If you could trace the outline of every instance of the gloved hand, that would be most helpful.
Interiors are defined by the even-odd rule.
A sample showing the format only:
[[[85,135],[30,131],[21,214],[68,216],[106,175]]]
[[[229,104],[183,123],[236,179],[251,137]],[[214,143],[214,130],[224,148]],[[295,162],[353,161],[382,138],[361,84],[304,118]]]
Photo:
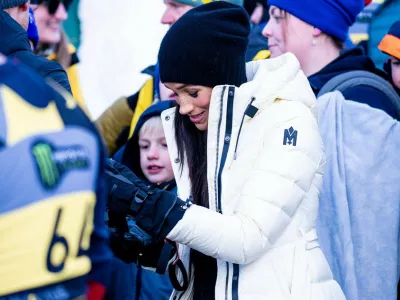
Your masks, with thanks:
[[[136,220],[136,224],[147,233],[157,240],[163,240],[167,235],[183,216],[187,208],[192,204],[190,200],[185,202],[178,198],[174,193],[167,191],[149,187],[131,171],[125,166],[109,158],[106,163],[106,175],[110,190],[109,194],[108,207],[109,211],[124,215],[132,215]]]
[[[164,245],[164,241],[156,241],[149,235],[137,226],[133,218],[128,216],[116,214],[108,210],[108,226],[110,234],[110,245],[115,256],[117,257],[126,263],[134,263],[149,267],[156,268],[160,255],[162,249]]]
[[[183,216],[187,208],[192,204],[190,199],[185,202],[180,199],[173,193],[163,190],[149,187],[124,165],[112,160],[106,160],[106,175],[110,190],[108,205],[108,216],[116,222],[108,222],[111,234],[111,246],[116,256],[127,262],[136,262],[148,267],[154,267],[157,273],[164,274],[167,268],[173,287],[180,291],[186,290],[189,280],[184,266],[177,255],[177,249],[175,243],[168,241],[164,243],[164,239],[167,235]],[[182,273],[183,284],[175,277],[178,271]],[[169,261],[176,255],[174,262],[169,265]],[[150,239],[147,234],[152,235]]]

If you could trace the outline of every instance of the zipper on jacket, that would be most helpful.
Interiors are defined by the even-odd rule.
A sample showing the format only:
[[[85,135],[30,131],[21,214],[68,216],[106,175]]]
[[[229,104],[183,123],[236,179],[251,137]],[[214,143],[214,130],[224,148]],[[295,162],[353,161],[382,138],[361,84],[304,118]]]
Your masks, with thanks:
[[[221,196],[222,192],[222,173],[225,165],[228,152],[230,144],[232,131],[233,111],[234,91],[235,87],[229,87],[227,104],[226,121],[226,125],[224,139],[223,149],[222,151],[220,167],[218,173],[218,192],[217,211],[222,214]],[[218,154],[218,149],[217,152]]]
[[[239,274],[239,265],[237,264],[233,264],[233,268],[232,283],[232,300],[238,300],[239,298],[238,292]]]
[[[233,114],[234,93],[235,89],[234,87],[229,87],[228,94],[227,104],[226,119],[226,125],[225,129],[224,142],[222,151],[220,167],[219,166],[217,181],[218,179],[218,187],[217,208],[217,212],[222,214],[222,206],[221,202],[222,190],[222,172],[224,168],[226,161],[231,139],[232,130]],[[226,282],[225,291],[225,299],[228,300],[228,295],[229,273],[229,264],[230,263],[226,262],[227,268]],[[220,121],[218,127],[218,135],[217,146],[219,143],[219,135],[222,117],[222,107],[221,105],[220,117]],[[217,158],[217,166],[218,164],[218,156]],[[218,154],[218,147],[217,152]]]
[[[222,122],[223,110],[223,98],[225,93],[226,87],[224,85],[220,99],[221,104],[220,107],[219,121],[218,124],[217,137],[216,162],[214,178],[214,184],[215,190],[214,188],[215,194],[215,206],[216,210],[218,213],[222,213],[222,212],[219,207],[218,200],[219,187],[216,185],[218,184],[217,179],[218,170],[219,150],[219,146],[220,130]]]
[[[245,117],[246,116],[248,111],[251,106],[252,108],[252,103],[254,102],[256,98],[252,96],[251,101],[247,106],[242,118],[239,130],[238,135],[236,142],[234,153],[234,160],[236,160],[237,156],[237,149],[240,136],[241,132]]]

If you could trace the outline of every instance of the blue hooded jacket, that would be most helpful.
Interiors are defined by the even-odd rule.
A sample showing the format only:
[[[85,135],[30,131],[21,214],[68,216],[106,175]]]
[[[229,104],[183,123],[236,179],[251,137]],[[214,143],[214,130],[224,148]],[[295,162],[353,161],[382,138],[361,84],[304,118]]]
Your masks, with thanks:
[[[169,299],[173,289],[169,279],[168,275],[161,275],[146,269],[139,268],[134,264],[128,264],[115,257],[112,262],[111,266],[112,278],[112,283],[108,290],[107,299],[130,300],[165,300]],[[143,112],[136,126],[133,136],[128,140],[127,144],[118,151],[114,157],[115,160],[121,162],[128,167],[138,176],[145,179],[139,163],[139,155],[138,138],[139,132],[144,123],[152,117],[161,115],[162,111],[175,106],[175,101],[161,101],[151,106]],[[173,191],[176,185],[173,185]]]

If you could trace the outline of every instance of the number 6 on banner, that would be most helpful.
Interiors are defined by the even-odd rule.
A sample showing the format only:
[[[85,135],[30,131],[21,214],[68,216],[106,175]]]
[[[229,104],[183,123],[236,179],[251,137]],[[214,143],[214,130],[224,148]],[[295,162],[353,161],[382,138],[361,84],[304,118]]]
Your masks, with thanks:
[[[60,220],[62,212],[62,208],[59,208],[54,228],[53,234],[48,251],[46,260],[47,268],[50,272],[55,273],[60,272],[64,267],[65,261],[68,256],[69,250],[68,242],[67,242],[66,238],[57,234],[57,230]],[[64,256],[59,263],[60,264],[53,264],[52,259],[52,252],[57,246],[59,247],[63,247],[65,250],[65,254]]]
[[[57,214],[52,237],[50,243],[47,253],[46,262],[47,268],[49,272],[53,273],[57,273],[63,270],[67,259],[69,255],[70,249],[67,239],[58,232],[60,221],[62,218],[63,208],[59,208]],[[90,239],[91,233],[93,229],[94,209],[93,204],[87,203],[83,222],[81,232],[79,238],[78,248],[76,252],[76,258],[87,254],[90,247]],[[56,262],[54,262],[54,258],[58,258]]]

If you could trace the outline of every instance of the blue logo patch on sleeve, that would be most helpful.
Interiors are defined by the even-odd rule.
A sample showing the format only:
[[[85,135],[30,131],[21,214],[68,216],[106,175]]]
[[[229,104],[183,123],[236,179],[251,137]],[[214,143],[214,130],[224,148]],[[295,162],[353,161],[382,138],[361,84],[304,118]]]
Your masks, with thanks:
[[[82,146],[55,147],[47,142],[41,141],[34,144],[32,148],[32,153],[34,157],[41,181],[46,189],[52,189],[56,187],[60,181],[62,176],[68,171],[74,169],[85,169],[89,167],[89,163],[88,154]]]
[[[293,129],[293,127],[288,128],[290,129],[285,129],[284,134],[283,145],[291,145],[296,146],[297,144],[297,139],[298,131]]]

